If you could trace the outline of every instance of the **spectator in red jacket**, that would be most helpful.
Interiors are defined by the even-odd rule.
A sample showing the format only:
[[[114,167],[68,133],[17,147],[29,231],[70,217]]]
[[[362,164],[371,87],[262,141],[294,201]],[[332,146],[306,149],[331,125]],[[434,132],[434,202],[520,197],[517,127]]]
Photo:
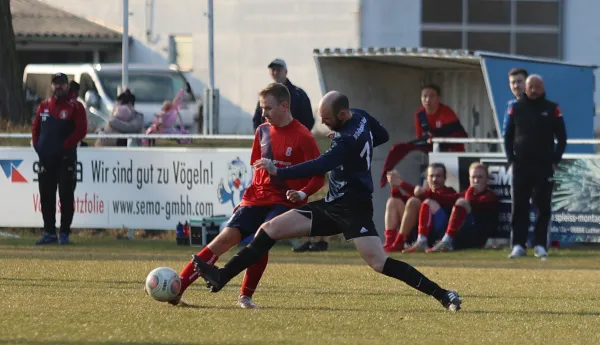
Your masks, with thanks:
[[[57,73],[52,77],[51,82],[53,96],[41,102],[38,108],[32,127],[32,142],[39,159],[39,168],[38,179],[42,212],[44,225],[44,235],[36,244],[40,245],[57,243],[62,244],[70,244],[69,238],[74,212],[74,195],[76,180],[77,146],[87,133],[87,118],[85,110],[81,105],[69,95],[69,85],[68,77],[62,73]],[[57,187],[61,205],[60,238],[56,233],[56,195]]]

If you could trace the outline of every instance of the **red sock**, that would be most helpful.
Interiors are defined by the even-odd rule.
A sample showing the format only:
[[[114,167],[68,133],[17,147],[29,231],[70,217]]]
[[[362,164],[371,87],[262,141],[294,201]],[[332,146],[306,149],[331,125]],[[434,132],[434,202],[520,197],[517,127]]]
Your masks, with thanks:
[[[181,294],[199,277],[198,273],[194,269],[194,265],[191,259],[184,268],[179,275],[181,280]],[[208,263],[214,264],[218,258],[208,247],[204,247],[197,255],[203,260]]]
[[[398,231],[394,229],[388,229],[384,231],[385,236],[385,240],[384,247],[387,247],[392,246],[398,234]]]
[[[459,231],[463,224],[468,213],[465,207],[456,204],[453,208],[449,221],[448,227],[446,233],[450,237],[454,238]]]
[[[257,262],[249,267],[248,267],[244,276],[243,282],[241,286],[240,295],[251,297],[255,291],[262,276],[266,268],[268,261],[268,252]]]
[[[418,229],[418,234],[422,235],[426,237],[429,235],[431,227],[432,220],[432,216],[429,204],[423,203],[420,208],[419,214]]]
[[[397,235],[394,242],[393,241],[392,247],[395,249],[402,249],[404,248],[404,244],[406,240],[406,236],[401,233],[398,231]]]

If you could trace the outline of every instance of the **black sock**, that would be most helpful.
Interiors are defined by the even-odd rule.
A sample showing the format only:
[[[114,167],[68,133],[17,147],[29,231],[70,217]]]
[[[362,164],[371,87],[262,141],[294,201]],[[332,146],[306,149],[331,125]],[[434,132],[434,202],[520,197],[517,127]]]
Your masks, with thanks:
[[[276,241],[271,238],[263,229],[259,229],[258,233],[249,244],[230,259],[220,271],[220,277],[223,282],[227,282],[247,268],[258,261],[261,258],[272,248]]]
[[[438,285],[430,280],[412,266],[404,262],[397,260],[388,257],[384,265],[382,273],[387,276],[401,280],[410,286],[428,295],[432,296],[438,300],[441,300],[445,295],[447,291],[443,289]]]

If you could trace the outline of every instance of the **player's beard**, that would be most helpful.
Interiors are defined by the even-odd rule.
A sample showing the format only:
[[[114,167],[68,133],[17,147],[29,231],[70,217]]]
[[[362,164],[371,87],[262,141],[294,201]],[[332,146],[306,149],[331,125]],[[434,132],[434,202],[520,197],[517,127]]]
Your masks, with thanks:
[[[56,98],[58,98],[66,96],[68,92],[67,90],[60,88],[56,88],[53,93]]]

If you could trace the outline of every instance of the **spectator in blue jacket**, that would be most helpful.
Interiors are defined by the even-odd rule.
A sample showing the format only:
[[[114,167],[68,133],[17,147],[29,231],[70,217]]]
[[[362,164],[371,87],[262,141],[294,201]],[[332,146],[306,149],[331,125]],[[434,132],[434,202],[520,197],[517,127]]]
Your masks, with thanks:
[[[515,98],[508,101],[505,111],[504,115],[503,124],[501,129],[503,135],[507,125],[508,117],[508,109],[517,101],[521,98],[525,91],[525,82],[529,74],[527,70],[520,68],[514,68],[509,71],[508,75],[509,79],[509,84],[511,91],[515,97]]]

